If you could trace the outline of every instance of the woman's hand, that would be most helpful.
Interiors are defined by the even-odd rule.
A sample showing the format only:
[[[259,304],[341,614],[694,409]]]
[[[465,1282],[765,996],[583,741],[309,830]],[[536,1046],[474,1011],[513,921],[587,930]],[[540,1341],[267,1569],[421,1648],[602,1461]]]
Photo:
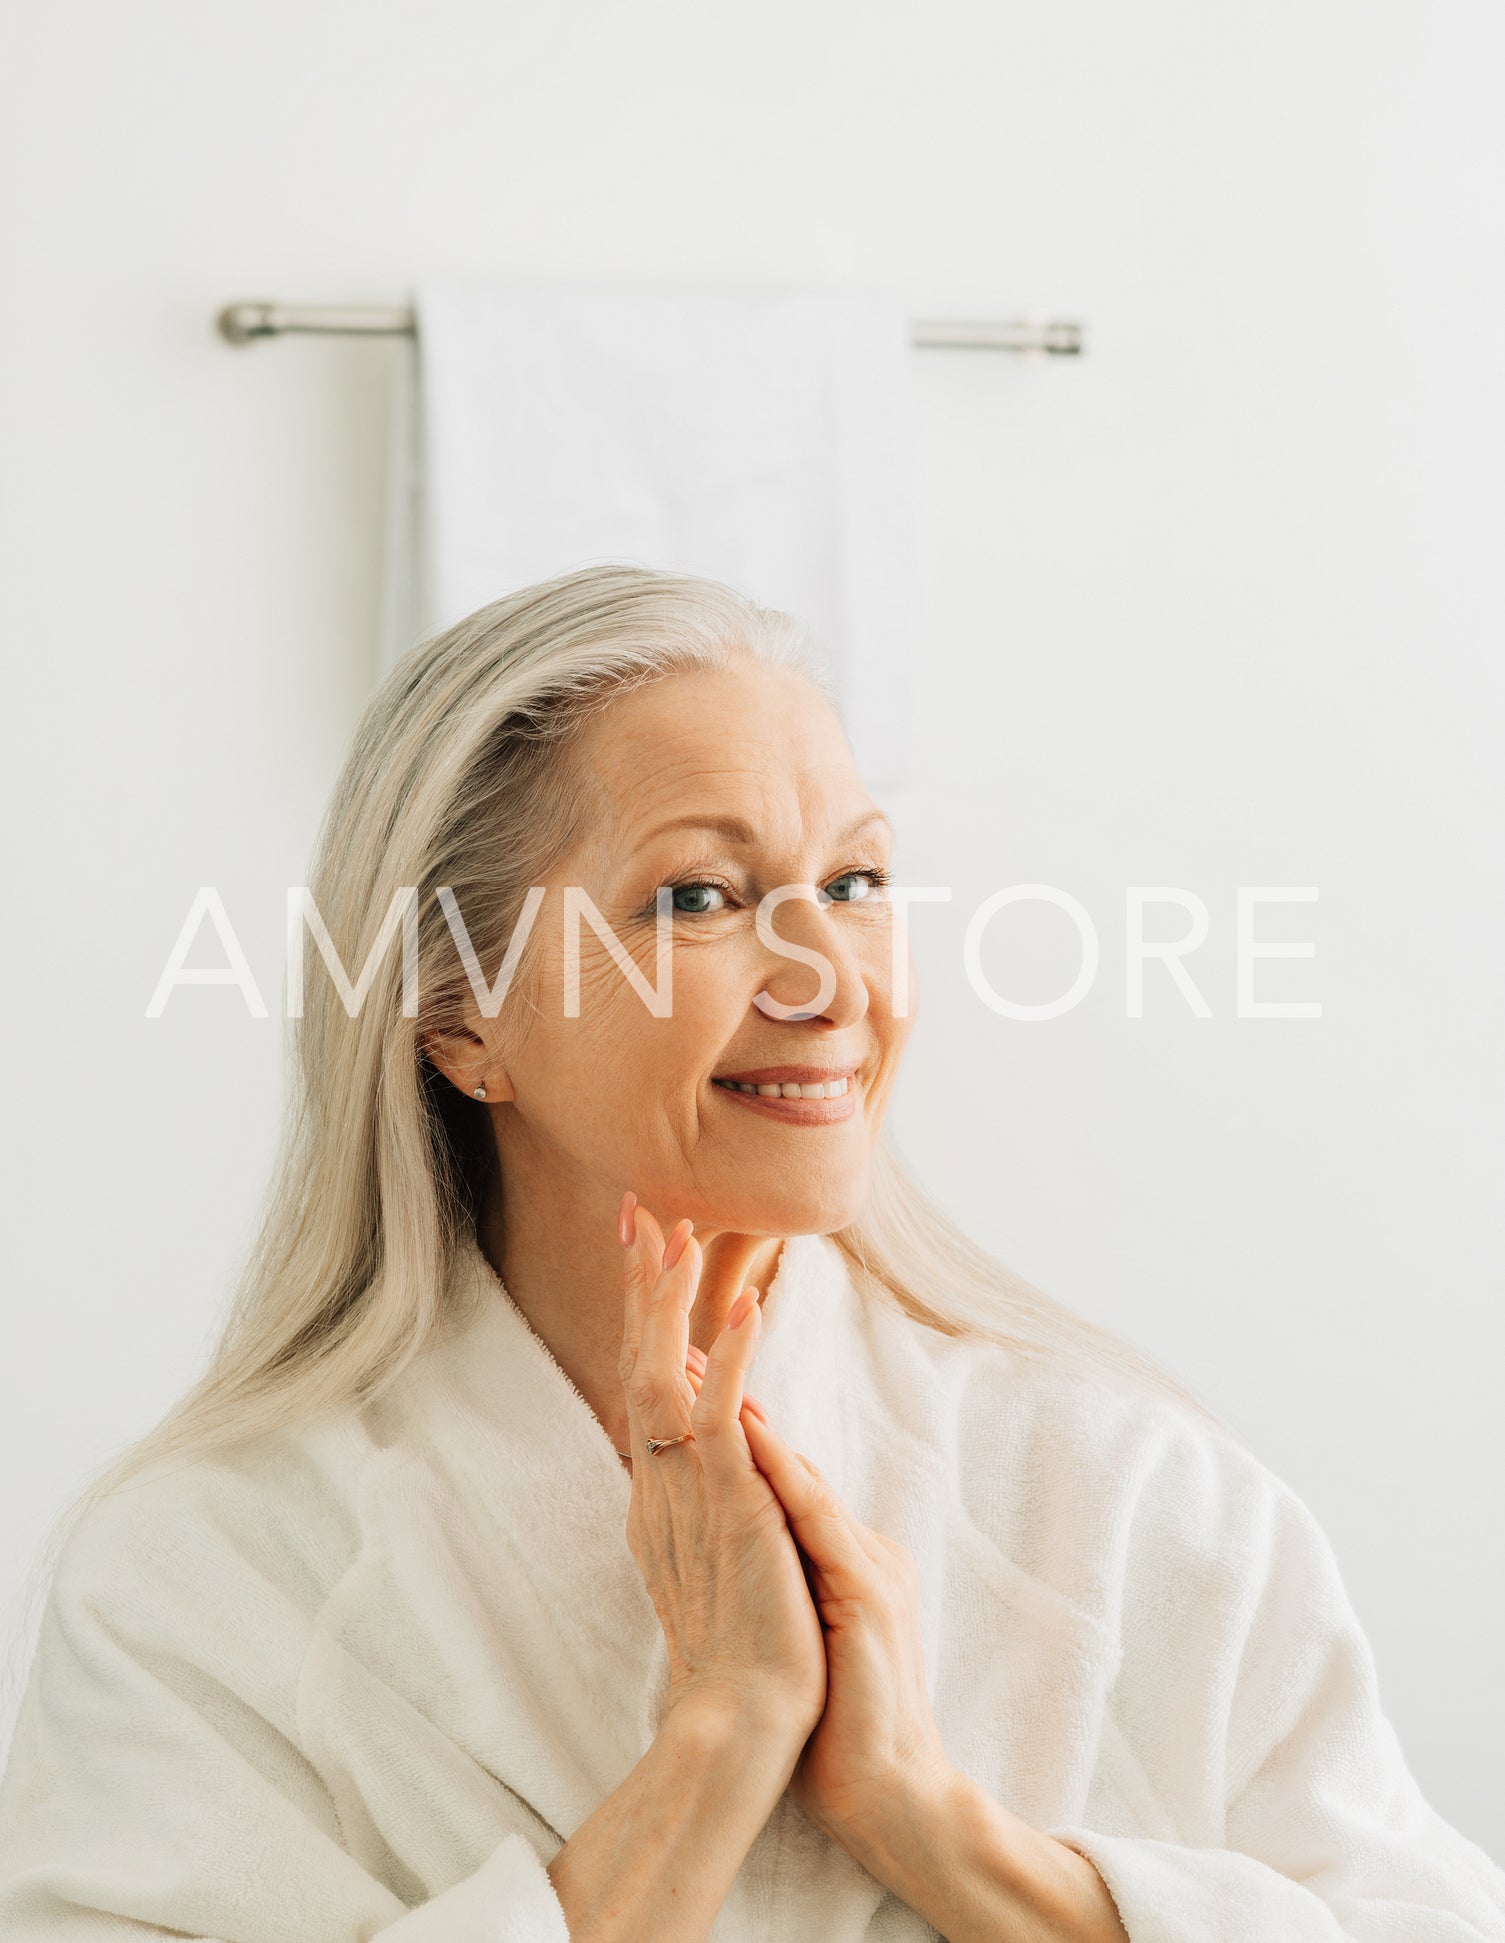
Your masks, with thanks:
[[[809,1562],[808,1579],[822,1619],[827,1663],[827,1699],[822,1717],[797,1765],[790,1791],[822,1830],[851,1849],[869,1848],[882,1828],[902,1820],[954,1782],[957,1773],[944,1750],[930,1705],[919,1634],[919,1571],[905,1547],[857,1521],[812,1463],[771,1430],[761,1406],[744,1430],[754,1458],[777,1491],[802,1556]],[[699,1381],[692,1360],[691,1383]]]
[[[772,1431],[763,1412],[745,1409],[741,1422],[753,1459],[775,1490],[803,1559],[824,1632],[827,1701],[791,1773],[788,1790],[815,1824],[891,1891],[949,1937],[1041,1936],[1128,1941],[1110,1891],[1090,1859],[1014,1816],[949,1761],[930,1707],[921,1643],[918,1568],[905,1547],[856,1520],[813,1463]],[[692,1361],[688,1377],[693,1388],[701,1381]]]
[[[759,1416],[743,1421],[753,1458],[777,1494],[809,1571],[811,1589],[824,1631],[827,1684],[826,1705],[796,1767],[789,1791],[818,1827],[861,1859],[894,1830],[935,1802],[957,1777],[945,1751],[930,1706],[920,1635],[920,1579],[917,1564],[903,1545],[857,1521],[811,1461],[796,1452]]]
[[[744,1428],[760,1421],[754,1407],[744,1407],[744,1380],[762,1321],[755,1290],[743,1290],[698,1373],[692,1375],[687,1319],[699,1284],[703,1255],[686,1222],[676,1227],[667,1249],[654,1216],[624,1196],[625,1326],[620,1362],[631,1435],[632,1485],[626,1537],[664,1630],[670,1659],[669,1708],[700,1701],[784,1739],[791,1767],[826,1701],[826,1658],[819,1621],[780,1499],[753,1459]],[[646,1452],[647,1438],[679,1438],[687,1431],[693,1438],[652,1455]]]

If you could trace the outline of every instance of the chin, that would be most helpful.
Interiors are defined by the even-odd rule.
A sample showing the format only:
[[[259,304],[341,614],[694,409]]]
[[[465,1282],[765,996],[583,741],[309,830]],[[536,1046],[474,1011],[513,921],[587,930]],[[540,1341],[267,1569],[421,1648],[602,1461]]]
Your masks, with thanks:
[[[806,1182],[792,1192],[788,1186],[746,1208],[746,1218],[727,1223],[746,1232],[785,1236],[796,1234],[831,1234],[851,1224],[860,1214],[866,1199],[868,1185],[865,1173],[860,1180],[838,1183]]]

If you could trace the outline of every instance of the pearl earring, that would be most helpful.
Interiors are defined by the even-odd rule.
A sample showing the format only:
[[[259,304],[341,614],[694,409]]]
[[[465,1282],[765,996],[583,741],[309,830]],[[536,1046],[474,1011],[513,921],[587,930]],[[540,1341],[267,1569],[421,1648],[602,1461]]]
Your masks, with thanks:
[[[477,1100],[484,1100],[486,1097],[486,1087],[484,1081],[475,1087],[473,1095]]]

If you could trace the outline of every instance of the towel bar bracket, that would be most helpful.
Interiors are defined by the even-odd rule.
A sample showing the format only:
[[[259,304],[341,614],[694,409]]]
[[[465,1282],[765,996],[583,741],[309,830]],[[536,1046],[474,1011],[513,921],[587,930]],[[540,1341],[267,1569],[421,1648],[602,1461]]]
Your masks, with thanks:
[[[232,345],[243,346],[267,338],[293,334],[406,335],[415,332],[414,312],[409,308],[393,306],[295,306],[264,302],[237,302],[222,308],[216,320],[219,333]],[[1085,333],[1080,323],[1066,320],[1025,317],[1005,320],[917,320],[912,327],[912,343],[921,348],[980,349],[1055,355],[1080,355]]]

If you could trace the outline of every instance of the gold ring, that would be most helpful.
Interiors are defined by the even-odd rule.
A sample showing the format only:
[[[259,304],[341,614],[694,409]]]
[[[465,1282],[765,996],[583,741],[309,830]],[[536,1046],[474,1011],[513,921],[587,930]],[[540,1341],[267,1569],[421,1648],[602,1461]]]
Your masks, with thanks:
[[[656,1455],[664,1448],[687,1441],[693,1441],[693,1432],[687,1432],[675,1437],[660,1439],[650,1437],[646,1438],[646,1449],[649,1454]]]

